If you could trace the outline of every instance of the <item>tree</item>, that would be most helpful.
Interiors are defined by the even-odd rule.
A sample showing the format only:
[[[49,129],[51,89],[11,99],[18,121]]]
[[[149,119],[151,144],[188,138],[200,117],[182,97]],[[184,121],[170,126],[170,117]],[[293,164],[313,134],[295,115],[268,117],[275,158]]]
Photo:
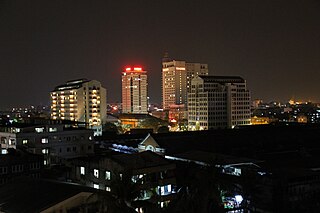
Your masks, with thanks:
[[[221,202],[220,193],[218,187],[217,173],[215,168],[211,167],[202,167],[193,163],[189,163],[187,164],[183,164],[179,166],[180,168],[177,172],[177,181],[180,182],[179,189],[177,196],[177,199],[171,202],[168,207],[167,212],[180,213],[184,212],[187,213],[195,213],[199,212],[203,213],[216,212],[223,212],[223,207],[222,209]]]
[[[103,126],[103,132],[114,133],[118,134],[123,132],[121,125],[117,125],[113,123],[109,122],[106,122]]]
[[[138,127],[141,128],[150,128],[150,129],[152,128],[154,132],[157,132],[160,127],[165,126],[167,127],[168,126],[168,122],[163,120],[156,117],[150,116],[146,117],[148,118],[143,119],[140,121],[139,122]]]
[[[143,184],[144,178],[142,177],[138,177],[133,180],[132,175],[129,171],[128,173],[116,174],[111,183],[111,191],[119,207],[122,207],[124,210],[129,209],[135,211],[136,207],[137,208],[143,207],[146,211],[144,212],[156,212],[159,210],[154,202],[153,202],[157,196],[154,190],[150,189],[146,189]],[[151,194],[151,198],[147,200],[142,199],[145,193]]]

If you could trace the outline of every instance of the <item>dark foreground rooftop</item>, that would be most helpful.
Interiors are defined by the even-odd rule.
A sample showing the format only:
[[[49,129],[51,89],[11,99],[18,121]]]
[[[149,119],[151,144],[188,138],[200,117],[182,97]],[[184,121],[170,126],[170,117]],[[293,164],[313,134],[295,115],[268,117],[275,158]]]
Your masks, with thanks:
[[[21,213],[32,213],[39,212],[52,206],[56,204],[81,192],[95,192],[95,189],[74,184],[56,182],[47,180],[33,179],[17,179],[13,182],[8,183],[0,187],[0,212]]]

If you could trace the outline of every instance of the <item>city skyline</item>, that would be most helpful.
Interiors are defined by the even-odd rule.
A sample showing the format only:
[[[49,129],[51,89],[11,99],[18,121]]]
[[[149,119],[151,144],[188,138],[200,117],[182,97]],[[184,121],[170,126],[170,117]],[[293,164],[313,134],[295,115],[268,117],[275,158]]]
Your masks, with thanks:
[[[141,66],[148,71],[148,94],[152,103],[161,103],[161,60],[166,51],[172,59],[208,64],[209,75],[233,75],[240,76],[247,80],[248,89],[252,92],[252,99],[260,98],[266,101],[286,101],[291,98],[320,102],[318,93],[319,87],[317,82],[320,77],[320,45],[318,41],[320,34],[320,4],[316,1],[245,1],[208,1],[203,2],[191,1],[163,1],[159,2],[139,1],[105,1],[90,3],[83,1],[72,2],[28,1],[1,1],[0,6],[0,69],[1,77],[0,92],[1,108],[30,105],[49,104],[50,98],[49,94],[53,86],[69,80],[83,78],[98,80],[107,90],[107,102],[121,102],[121,72],[127,64]]]

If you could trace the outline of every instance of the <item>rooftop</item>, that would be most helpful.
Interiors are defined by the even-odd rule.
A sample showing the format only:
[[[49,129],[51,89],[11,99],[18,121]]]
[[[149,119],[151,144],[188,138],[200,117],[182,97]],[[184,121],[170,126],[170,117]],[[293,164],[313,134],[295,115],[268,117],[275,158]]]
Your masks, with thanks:
[[[56,91],[60,91],[73,89],[77,89],[81,87],[83,83],[89,82],[90,80],[83,78],[85,79],[79,79],[67,81],[65,84],[62,84],[58,86],[56,86],[52,92]]]
[[[140,169],[153,167],[171,164],[171,162],[167,160],[163,157],[153,152],[149,151],[145,151],[143,152],[131,154],[125,154],[113,156],[113,160],[114,159],[119,163],[130,169]]]
[[[30,212],[40,212],[56,204],[81,192],[95,192],[96,190],[92,188],[78,185],[58,182],[46,180],[23,178],[25,179],[17,179],[13,182],[8,183],[0,187],[0,211],[3,212],[17,213]]]
[[[255,163],[262,162],[257,160],[242,157],[238,157],[234,156],[207,152],[194,150],[196,151],[190,151],[183,153],[178,154],[174,154],[172,157],[178,158],[183,160],[187,160],[199,162],[207,164],[224,165],[244,164],[251,163]]]
[[[198,77],[202,78],[204,81],[208,82],[225,83],[245,83],[245,81],[242,77],[238,76],[212,76],[202,75]]]

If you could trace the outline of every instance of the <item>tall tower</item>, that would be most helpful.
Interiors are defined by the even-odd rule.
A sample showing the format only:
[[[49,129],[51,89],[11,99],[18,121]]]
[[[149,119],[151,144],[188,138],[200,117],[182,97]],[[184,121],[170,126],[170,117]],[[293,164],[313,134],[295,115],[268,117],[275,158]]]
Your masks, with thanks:
[[[122,112],[124,113],[147,114],[148,107],[147,100],[147,72],[145,71],[140,67],[127,67],[122,74]]]
[[[95,80],[78,79],[69,81],[64,84],[55,87],[53,91],[50,92],[51,98],[51,118],[55,120],[67,120],[79,122],[84,122],[88,124],[90,128],[95,130],[94,135],[102,135],[102,126],[106,119],[106,89],[101,86],[101,83]]]
[[[199,63],[189,63],[185,61],[180,61],[174,60],[169,58],[167,52],[162,60],[162,104],[164,110],[170,109],[170,106],[183,105],[187,109],[187,103],[188,99],[187,95],[190,90],[191,82],[192,78],[198,75],[208,75],[208,65]]]

